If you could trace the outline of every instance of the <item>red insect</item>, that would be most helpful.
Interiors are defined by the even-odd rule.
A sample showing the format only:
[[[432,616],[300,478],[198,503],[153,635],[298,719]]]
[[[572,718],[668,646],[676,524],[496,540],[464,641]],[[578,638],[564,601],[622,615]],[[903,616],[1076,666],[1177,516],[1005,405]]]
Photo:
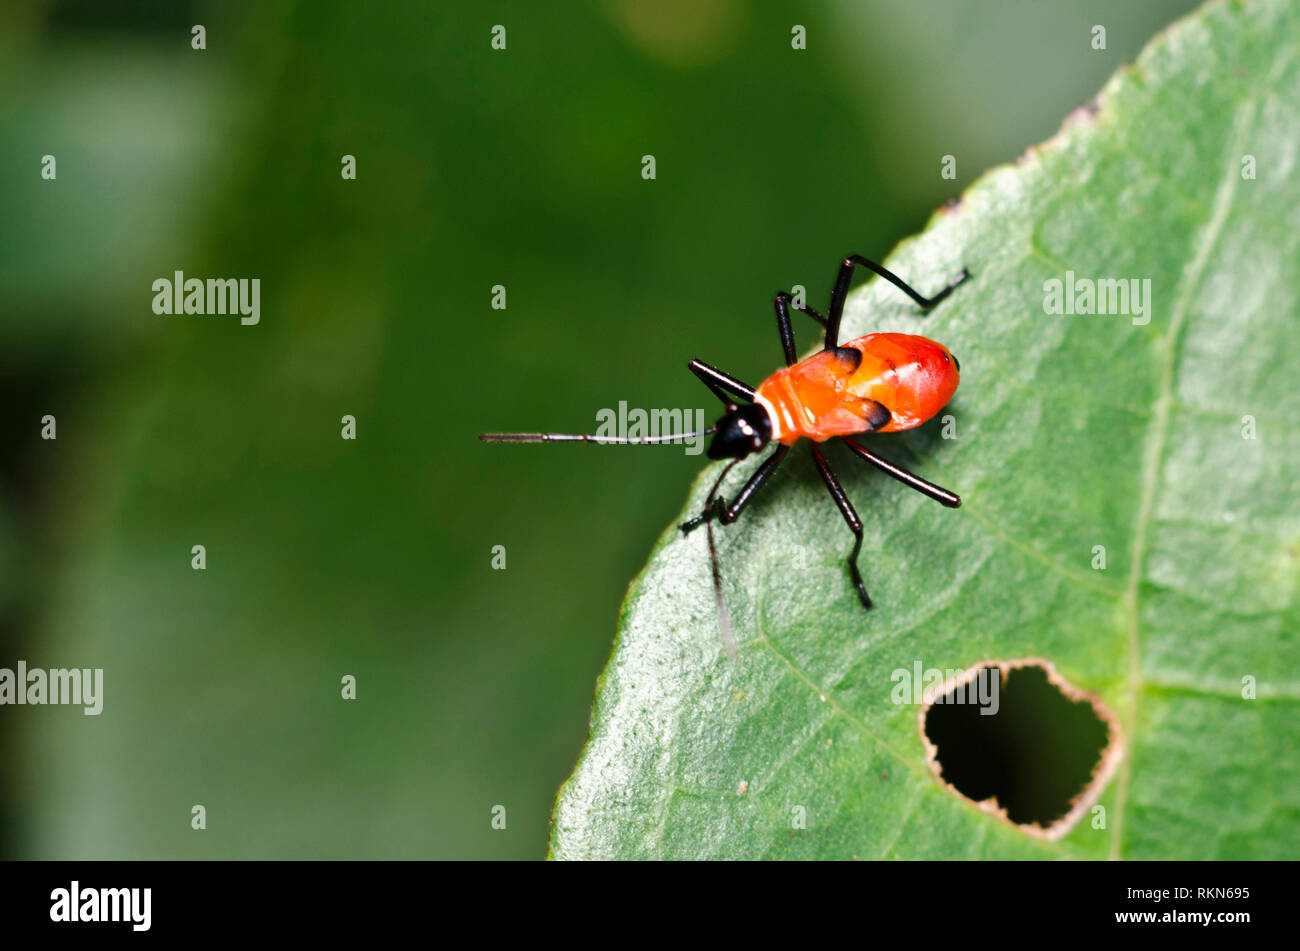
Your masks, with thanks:
[[[959,507],[960,497],[877,456],[850,437],[858,434],[901,431],[918,427],[942,410],[958,386],[960,366],[946,346],[921,336],[896,333],[874,333],[838,344],[839,324],[855,266],[865,267],[894,284],[924,309],[933,308],[970,276],[966,270],[934,296],[926,299],[889,269],[855,254],[841,261],[826,318],[809,308],[794,304],[791,294],[777,293],[774,303],[786,364],[755,388],[699,360],[691,360],[688,367],[725,404],[725,415],[703,433],[714,434],[707,453],[711,459],[731,458],[708,494],[703,513],[680,526],[684,534],[707,523],[715,593],[721,607],[721,585],[711,527],[714,518],[726,525],[734,522],[798,440],[807,438],[820,475],[856,539],[847,566],[864,608],[872,607],[856,561],[863,541],[862,523],[817,445],[839,436],[858,456],[900,481],[947,506]],[[693,433],[630,439],[591,435],[518,433],[480,435],[488,442],[532,442],[573,441],[632,444],[669,443],[701,434]],[[802,361],[797,359],[790,314],[792,308],[808,314],[826,329],[824,349]],[[733,465],[775,441],[777,446],[728,503],[717,492]],[[723,633],[729,650],[733,645],[723,611]]]

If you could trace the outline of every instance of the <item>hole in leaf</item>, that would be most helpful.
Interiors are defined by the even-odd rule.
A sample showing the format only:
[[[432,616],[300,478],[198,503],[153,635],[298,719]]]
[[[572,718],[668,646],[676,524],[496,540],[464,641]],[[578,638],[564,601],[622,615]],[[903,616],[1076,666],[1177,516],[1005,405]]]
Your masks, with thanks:
[[[929,764],[939,780],[961,796],[1032,835],[1054,840],[1064,835],[1093,804],[1113,772],[1121,754],[1118,723],[1111,711],[1096,697],[1072,685],[1045,660],[982,661],[928,694],[920,712],[920,726]]]

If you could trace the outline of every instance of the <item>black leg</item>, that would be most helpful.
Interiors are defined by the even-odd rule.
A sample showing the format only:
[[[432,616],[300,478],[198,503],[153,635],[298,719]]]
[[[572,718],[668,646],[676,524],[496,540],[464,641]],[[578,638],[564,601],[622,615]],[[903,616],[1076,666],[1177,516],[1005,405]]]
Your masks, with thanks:
[[[754,389],[743,382],[697,359],[689,361],[688,367],[725,405],[733,402],[728,393],[747,401],[752,401],[754,397]]]
[[[969,277],[969,272],[964,269],[956,279],[933,297],[926,298],[888,269],[860,255],[850,255],[841,262],[832,294],[827,323],[826,349],[835,349],[838,345],[839,328],[845,301],[855,266],[863,266],[892,283],[924,309],[930,309],[946,298],[954,289]]]
[[[750,477],[729,505],[722,497],[713,498],[701,514],[679,526],[683,533],[687,534],[696,528],[716,518],[723,524],[731,524],[737,519],[757,491],[771,476],[789,451],[789,446],[779,444],[776,449],[759,467]]]
[[[955,508],[961,506],[961,499],[955,494],[941,487],[927,481],[880,457],[848,437],[843,437],[843,441],[861,458],[901,482],[948,507]]]
[[[805,305],[795,303],[793,296],[785,292],[781,292],[789,300],[791,309],[805,314],[813,319],[824,328],[827,326],[827,319],[815,310]]]
[[[797,310],[811,317],[825,329],[827,326],[827,319],[815,310],[806,306],[793,304],[792,301],[792,307]]]
[[[790,316],[791,296],[785,292],[779,292],[775,297],[774,302],[779,332],[787,366],[792,365],[797,362],[797,357]]]
[[[777,311],[778,327],[780,331],[788,365],[792,365],[797,360],[789,314],[791,308],[812,317],[824,330],[827,326],[827,319],[812,308],[794,303],[793,297],[785,292],[779,292],[774,302]]]
[[[855,510],[816,444],[809,444],[822,478],[848,526],[855,536],[855,542],[851,553],[848,558],[848,567],[864,608],[870,609],[872,605],[861,576],[857,561],[863,541],[863,526]]]

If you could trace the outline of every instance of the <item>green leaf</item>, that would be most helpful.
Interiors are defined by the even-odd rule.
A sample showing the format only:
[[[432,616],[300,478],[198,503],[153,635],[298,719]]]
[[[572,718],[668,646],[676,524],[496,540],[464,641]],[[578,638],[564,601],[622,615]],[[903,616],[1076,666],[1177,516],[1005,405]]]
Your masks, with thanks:
[[[1300,585],[1300,425],[1300,336],[1300,6],[1277,1],[1213,4],[1165,32],[1050,141],[983,177],[890,258],[888,265],[923,290],[939,287],[965,265],[975,276],[928,317],[884,281],[871,281],[849,298],[844,337],[881,329],[920,332],[946,343],[962,362],[962,384],[949,408],[957,438],[943,439],[938,418],[915,432],[871,438],[871,448],[964,496],[964,507],[949,511],[868,468],[836,444],[826,450],[867,529],[862,562],[876,608],[862,611],[843,565],[852,540],[804,449],[798,449],[738,522],[717,532],[724,592],[740,648],[734,660],[721,649],[704,535],[667,530],[625,600],[615,650],[598,686],[590,741],[555,807],[552,857],[787,858],[1292,857],[1300,851],[1300,773],[1295,756],[1300,709],[1297,590]],[[1056,842],[1033,837],[954,795],[927,768],[915,707],[891,702],[893,670],[966,668],[984,659],[1047,658],[1072,684],[1099,697],[1120,720],[1124,757],[1101,795],[1104,829],[1091,812]],[[1075,278],[1150,280],[1149,317],[1048,314],[1045,281]],[[718,469],[710,466],[696,483],[682,518],[698,512]],[[758,460],[734,469],[723,492],[732,493]],[[771,316],[755,315],[754,333],[771,333]],[[803,808],[807,828],[792,828],[795,806]],[[1243,678],[1253,678],[1255,699],[1243,699]],[[806,346],[816,327],[795,328]]]

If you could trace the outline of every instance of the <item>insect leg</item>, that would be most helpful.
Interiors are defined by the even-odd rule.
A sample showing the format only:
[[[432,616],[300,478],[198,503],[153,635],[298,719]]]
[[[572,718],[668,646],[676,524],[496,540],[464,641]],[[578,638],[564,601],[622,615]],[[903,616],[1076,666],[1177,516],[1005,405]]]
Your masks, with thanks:
[[[774,306],[776,313],[778,329],[787,365],[788,366],[795,364],[797,360],[796,350],[790,316],[791,296],[785,292],[779,292],[774,299]]]
[[[768,457],[750,477],[737,494],[729,505],[720,497],[713,499],[711,505],[707,505],[703,513],[679,526],[683,533],[687,534],[696,528],[716,518],[723,524],[730,524],[736,520],[758,490],[770,477],[789,451],[789,447],[782,444]]]
[[[792,302],[792,307],[797,310],[811,317],[825,329],[827,326],[827,318],[823,316],[815,310],[803,305],[797,305]]]
[[[729,393],[741,399],[752,402],[755,394],[753,388],[739,380],[697,359],[692,359],[687,366],[725,405],[734,401],[727,394]]]
[[[848,437],[843,437],[843,441],[861,458],[897,480],[948,507],[956,508],[961,506],[961,498],[953,493],[913,474],[907,470],[880,457]]]
[[[812,452],[822,478],[848,526],[855,536],[853,549],[847,560],[851,577],[855,585],[864,608],[868,609],[872,606],[857,563],[863,540],[863,526],[855,510],[816,444],[810,444]]]
[[[930,309],[946,298],[952,291],[969,277],[969,273],[965,268],[955,280],[929,299],[922,295],[898,276],[881,265],[857,254],[845,258],[841,262],[832,294],[827,323],[826,349],[833,349],[837,346],[840,321],[855,266],[863,266],[890,282],[904,292],[923,309]]]
[[[779,292],[774,303],[777,309],[778,319],[778,326],[782,334],[783,348],[787,338],[786,328],[789,322],[789,310],[785,310],[785,316],[782,315],[782,309],[787,307],[805,314],[814,319],[823,329],[827,328],[827,319],[815,310],[807,306],[795,303],[791,294],[784,292]],[[792,331],[789,332],[790,346],[786,350],[787,366],[795,362]]]
[[[789,326],[789,309],[796,310],[809,316],[825,329],[827,325],[827,319],[815,310],[804,305],[794,303],[793,297],[785,292],[779,292],[774,302],[777,309],[778,321],[778,327],[781,332],[783,347],[785,347],[788,330],[790,345],[786,350],[787,366],[795,362],[792,330]]]

